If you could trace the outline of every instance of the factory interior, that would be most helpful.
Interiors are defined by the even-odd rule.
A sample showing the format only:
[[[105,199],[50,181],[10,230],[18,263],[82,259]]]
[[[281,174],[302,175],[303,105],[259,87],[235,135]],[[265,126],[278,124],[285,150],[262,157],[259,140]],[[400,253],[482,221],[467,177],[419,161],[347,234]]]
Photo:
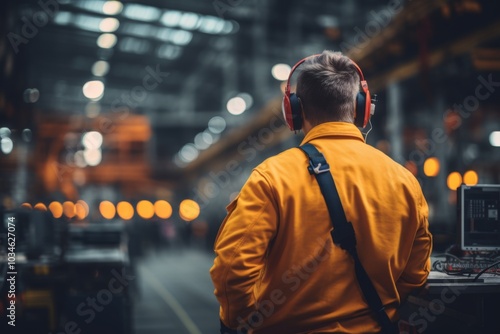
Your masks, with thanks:
[[[446,255],[433,269],[463,265],[456,252],[468,249],[461,243],[464,203],[469,188],[500,195],[500,4],[492,0],[369,0],[311,1],[291,0],[2,0],[0,4],[0,209],[0,333],[206,334],[219,333],[219,306],[209,272],[214,260],[214,241],[226,213],[226,206],[237,196],[253,169],[266,159],[301,143],[304,134],[289,130],[282,115],[283,92],[292,67],[299,59],[328,50],[340,51],[359,64],[376,100],[376,110],[365,134],[367,142],[409,170],[417,178],[429,206],[429,228],[433,236],[433,256]],[[430,317],[413,317],[416,333],[499,333],[497,321],[500,284],[498,279],[485,289],[476,283],[465,287],[456,302],[449,302],[438,290],[451,281],[433,283],[434,296],[413,307],[429,307]],[[462,276],[474,274],[500,257],[500,224],[498,220],[500,197],[496,197],[489,218],[493,239],[472,262],[478,265]],[[485,274],[500,275],[500,267],[494,267]],[[7,240],[15,234],[15,247]]]

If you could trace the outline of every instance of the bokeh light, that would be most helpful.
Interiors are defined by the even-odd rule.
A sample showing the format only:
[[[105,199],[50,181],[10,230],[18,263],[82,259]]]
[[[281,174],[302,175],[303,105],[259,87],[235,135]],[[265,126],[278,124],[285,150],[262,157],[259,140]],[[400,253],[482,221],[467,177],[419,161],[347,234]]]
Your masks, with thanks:
[[[102,201],[99,205],[99,210],[102,216],[106,219],[112,219],[114,218],[116,214],[116,210],[115,206],[112,202],[108,201]]]
[[[181,202],[179,208],[179,214],[181,218],[182,219],[188,222],[194,220],[199,217],[200,212],[200,208],[197,202],[193,201],[195,200],[186,199]]]
[[[48,207],[52,214],[54,218],[61,218],[63,214],[63,206],[60,202],[54,201],[50,203]]]
[[[67,218],[71,218],[75,217],[76,213],[75,205],[74,203],[70,201],[67,201],[62,204],[63,208],[63,212],[64,214]]]
[[[145,219],[149,219],[153,217],[155,212],[153,204],[149,201],[146,200],[142,200],[137,203],[136,208],[138,214],[141,218]]]
[[[47,211],[47,208],[45,204],[41,203],[38,203],[34,205],[33,209],[41,211]]]
[[[439,174],[440,168],[440,164],[439,160],[435,157],[431,157],[427,159],[426,159],[424,163],[423,170],[424,168],[424,174],[429,177],[435,177]]]
[[[83,87],[83,93],[86,98],[93,100],[98,100],[103,97],[104,91],[104,87],[105,89],[103,82],[98,80],[93,80],[85,83]]]
[[[247,107],[246,103],[244,99],[240,97],[232,97],[227,103],[227,108],[228,112],[234,115],[239,115],[243,113],[247,108]]]
[[[277,64],[273,66],[271,71],[272,75],[276,80],[283,81],[287,80],[289,76],[291,71],[291,67],[289,65],[285,64]]]
[[[476,172],[473,170],[469,170],[464,174],[463,181],[466,185],[471,186],[477,185],[478,183],[479,178],[477,172]]]
[[[89,212],[89,208],[87,204],[87,203],[82,200],[78,200],[75,205],[75,208],[76,216],[79,220],[83,220],[84,219],[88,216]]]
[[[167,219],[171,217],[173,210],[172,211],[172,206],[167,201],[163,200],[159,200],[155,202],[154,207],[155,212],[158,217],[163,219]]]
[[[128,202],[124,201],[122,201],[117,204],[117,212],[120,218],[122,218],[124,220],[131,220],[134,215],[134,209],[132,205]]]
[[[449,174],[447,180],[447,184],[448,188],[452,190],[456,190],[462,183],[462,177],[460,173],[456,172],[453,172]]]

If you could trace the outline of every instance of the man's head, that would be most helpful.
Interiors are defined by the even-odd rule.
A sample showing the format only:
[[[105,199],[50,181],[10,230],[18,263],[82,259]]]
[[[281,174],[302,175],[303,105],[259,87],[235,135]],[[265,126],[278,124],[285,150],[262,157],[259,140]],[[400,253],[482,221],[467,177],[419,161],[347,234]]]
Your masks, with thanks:
[[[305,118],[305,120],[313,126],[326,122],[338,121],[354,123],[356,96],[360,89],[360,78],[355,64],[348,58],[344,56],[339,52],[325,51],[322,54],[308,58],[304,63],[300,65],[300,73],[297,80],[297,87],[296,94],[300,101]]]

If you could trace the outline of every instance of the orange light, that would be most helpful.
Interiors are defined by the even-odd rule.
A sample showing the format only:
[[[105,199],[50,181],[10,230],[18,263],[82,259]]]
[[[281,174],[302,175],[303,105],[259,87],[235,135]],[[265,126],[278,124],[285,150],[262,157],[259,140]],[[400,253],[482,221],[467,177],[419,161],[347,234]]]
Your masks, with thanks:
[[[198,204],[195,201],[188,199],[184,200],[180,203],[179,211],[179,214],[181,218],[182,219],[188,222],[189,222],[199,217],[200,212],[200,208]]]
[[[447,184],[448,188],[455,191],[461,185],[462,181],[462,177],[460,173],[456,172],[453,172],[449,174],[447,180]]]
[[[77,203],[78,204],[82,206],[85,211],[85,215],[84,218],[86,218],[89,214],[90,211],[89,206],[86,202],[82,200],[78,200]]]
[[[469,170],[464,174],[463,181],[465,184],[469,186],[473,186],[478,184],[478,175],[475,171],[471,170]]]
[[[155,212],[153,204],[149,201],[145,200],[143,200],[138,202],[136,207],[138,215],[143,218],[145,219],[149,219],[153,217]]]
[[[31,209],[29,210],[33,209],[31,204],[29,203],[22,203],[21,206],[21,208],[27,209]]]
[[[85,206],[82,203],[78,202],[75,205],[75,212],[77,219],[82,220],[86,218],[88,213]]]
[[[171,217],[172,213],[172,206],[167,201],[163,200],[159,200],[155,202],[154,207],[155,212],[158,217],[163,219],[167,219]]]
[[[46,208],[45,204],[41,203],[38,203],[34,205],[33,209],[41,211],[47,211],[47,206]]]
[[[438,175],[440,168],[440,163],[438,159],[434,157],[431,157],[425,160],[423,168],[424,170],[424,174],[429,177],[435,177]]]
[[[129,220],[133,217],[134,213],[134,209],[132,205],[129,203],[124,201],[117,203],[117,210],[118,214],[121,218],[125,220]]]
[[[116,213],[116,209],[114,205],[114,204],[109,201],[102,201],[99,205],[99,210],[102,216],[106,219],[112,219],[115,217]]]
[[[54,217],[54,218],[58,218],[62,217],[63,213],[63,205],[60,203],[56,201],[49,203],[49,209]]]
[[[71,218],[75,217],[76,214],[75,205],[73,202],[67,201],[63,203],[63,212],[66,217]]]

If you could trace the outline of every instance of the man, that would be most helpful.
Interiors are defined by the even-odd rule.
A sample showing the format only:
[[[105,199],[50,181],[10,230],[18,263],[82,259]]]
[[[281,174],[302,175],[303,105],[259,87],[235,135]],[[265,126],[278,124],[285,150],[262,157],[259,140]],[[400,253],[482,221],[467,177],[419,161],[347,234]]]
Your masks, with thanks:
[[[236,199],[227,207],[228,213],[220,228],[215,244],[216,257],[210,273],[215,286],[215,295],[220,303],[221,333],[372,333],[379,332],[381,328],[363,296],[354,271],[354,261],[348,253],[333,243],[330,233],[332,226],[326,204],[315,177],[308,172],[309,159],[299,148],[293,148],[268,159],[255,168]],[[297,81],[297,95],[285,93],[284,108],[288,109],[291,100],[296,104],[294,114],[300,113],[301,119],[291,121],[289,109],[284,111],[291,129],[302,128],[305,135],[302,144],[311,143],[324,155],[329,165],[348,221],[352,222],[356,235],[359,258],[375,287],[391,321],[397,321],[397,308],[412,290],[424,285],[430,269],[430,258],[432,239],[428,229],[428,208],[419,184],[410,172],[376,149],[366,144],[361,133],[354,123],[364,111],[364,102],[358,101],[360,91],[369,100],[368,88],[361,71],[350,59],[339,53],[326,51],[297,63],[293,70],[300,65],[301,71]],[[367,118],[359,124],[365,125],[370,115],[368,103]]]

